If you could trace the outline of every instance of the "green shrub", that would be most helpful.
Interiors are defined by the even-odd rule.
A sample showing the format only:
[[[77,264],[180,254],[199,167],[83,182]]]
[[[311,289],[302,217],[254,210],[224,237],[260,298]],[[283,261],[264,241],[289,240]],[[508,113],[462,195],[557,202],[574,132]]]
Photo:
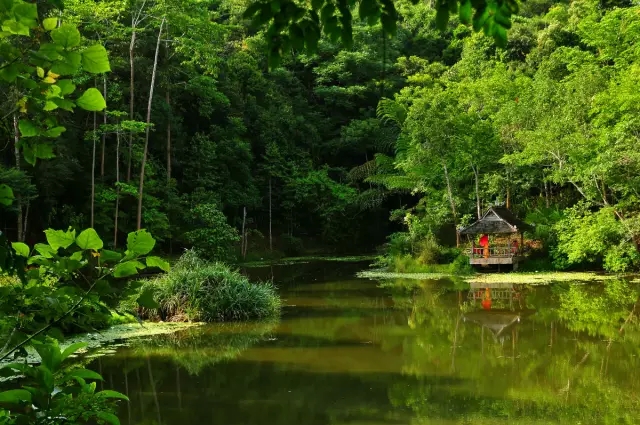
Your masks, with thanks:
[[[468,275],[474,272],[473,268],[470,264],[468,255],[460,254],[449,264],[450,269],[450,273],[456,275]]]
[[[411,243],[411,238],[409,233],[405,232],[398,232],[391,234],[388,238],[389,242],[386,244],[385,249],[386,254],[392,257],[409,254],[412,252]]]
[[[186,232],[183,237],[198,253],[201,257],[214,261],[221,261],[233,259],[233,246],[240,238],[237,231],[227,223],[227,219],[215,204],[202,204],[195,207],[192,212],[190,219],[193,230]]]
[[[430,234],[423,239],[419,241],[415,244],[415,255],[420,263],[425,264],[434,264],[438,263],[438,259],[440,255],[442,248],[438,243],[434,235]]]
[[[158,311],[146,313],[157,315],[166,320],[185,320],[210,322],[261,319],[278,315],[280,311],[281,303],[275,287],[270,283],[252,283],[247,278],[223,263],[214,263],[205,261],[199,258],[194,251],[187,251],[172,268],[170,272],[147,282],[142,289],[153,288],[160,307]]]

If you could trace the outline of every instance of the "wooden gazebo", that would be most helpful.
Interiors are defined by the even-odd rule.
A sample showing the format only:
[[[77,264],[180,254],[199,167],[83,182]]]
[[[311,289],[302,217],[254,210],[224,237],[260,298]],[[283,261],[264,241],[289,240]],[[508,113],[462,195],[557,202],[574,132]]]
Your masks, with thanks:
[[[513,269],[517,270],[518,264],[523,258],[523,233],[531,227],[520,220],[509,210],[503,207],[490,207],[480,219],[460,231],[460,235],[464,235],[473,239],[468,253],[471,265],[513,265]],[[475,242],[476,235],[487,235],[488,243],[484,246],[478,246]]]

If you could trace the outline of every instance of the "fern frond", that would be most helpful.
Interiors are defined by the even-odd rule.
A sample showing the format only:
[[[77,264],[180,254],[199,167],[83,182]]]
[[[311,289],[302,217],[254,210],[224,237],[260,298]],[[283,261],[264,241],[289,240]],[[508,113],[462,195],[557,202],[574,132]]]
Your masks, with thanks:
[[[387,196],[388,196],[389,192],[378,188],[374,188],[361,192],[358,197],[358,203],[361,209],[362,210],[373,209],[379,207]]]
[[[405,107],[394,100],[386,98],[384,98],[379,101],[377,109],[377,116],[383,123],[387,124],[391,122],[395,123],[398,127],[402,127],[407,117],[407,110]]]
[[[372,175],[376,172],[377,164],[375,158],[351,169],[348,173],[347,177],[351,182],[356,181],[363,180]]]

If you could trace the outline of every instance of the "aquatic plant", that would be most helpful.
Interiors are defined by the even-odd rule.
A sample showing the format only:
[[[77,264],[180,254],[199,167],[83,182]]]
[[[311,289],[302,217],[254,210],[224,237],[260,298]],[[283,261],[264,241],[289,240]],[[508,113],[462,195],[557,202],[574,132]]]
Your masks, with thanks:
[[[557,282],[572,282],[576,283],[581,282],[589,283],[602,282],[617,278],[620,276],[593,273],[587,272],[554,272],[534,273],[529,272],[525,273],[476,274],[467,276],[461,276],[458,278],[470,283],[477,283],[481,284],[490,283],[507,283],[537,285],[545,285]],[[356,273],[356,276],[360,278],[377,279],[395,279],[432,280],[439,280],[454,277],[454,275],[443,272],[439,273],[435,272],[431,273],[410,273],[388,272],[382,268],[377,270],[367,270]]]
[[[165,320],[181,321],[182,320],[212,322],[260,319],[279,315],[281,303],[275,287],[270,283],[252,283],[247,278],[223,263],[209,262],[200,259],[194,251],[187,251],[178,261],[170,272],[148,281],[144,284],[143,288],[153,289],[160,307],[156,310],[146,311],[147,315],[156,315]]]

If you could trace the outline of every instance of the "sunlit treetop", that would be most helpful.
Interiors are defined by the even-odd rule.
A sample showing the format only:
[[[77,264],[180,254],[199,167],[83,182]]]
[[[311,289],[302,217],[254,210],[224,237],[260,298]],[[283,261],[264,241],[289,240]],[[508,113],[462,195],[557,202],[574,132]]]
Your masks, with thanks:
[[[391,37],[396,34],[398,15],[394,4],[397,0],[257,0],[249,5],[244,14],[245,18],[251,19],[253,26],[257,28],[267,27],[266,34],[269,51],[269,66],[273,68],[278,66],[283,55],[291,49],[315,53],[322,33],[329,37],[332,42],[341,41],[345,47],[349,48],[353,41],[353,27],[354,11],[365,22],[372,26],[381,23],[384,32]],[[440,29],[446,28],[450,16],[457,13],[463,24],[472,24],[474,31],[483,30],[485,34],[492,36],[498,46],[505,46],[507,38],[507,31],[511,26],[511,16],[519,11],[518,0],[435,0],[436,22]],[[409,0],[415,4],[420,0]]]

